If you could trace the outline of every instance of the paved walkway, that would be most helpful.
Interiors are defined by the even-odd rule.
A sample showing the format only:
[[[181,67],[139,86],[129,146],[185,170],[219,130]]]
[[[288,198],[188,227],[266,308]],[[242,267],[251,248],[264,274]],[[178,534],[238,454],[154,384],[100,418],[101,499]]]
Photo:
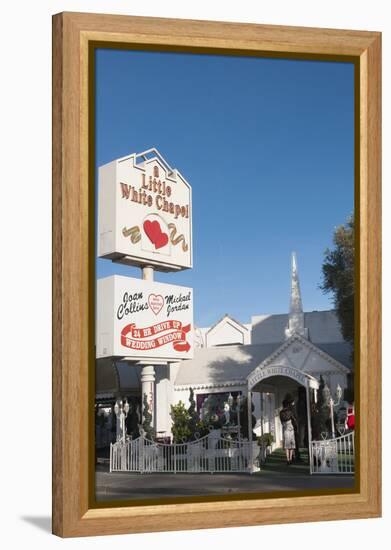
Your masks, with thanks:
[[[353,488],[354,480],[353,476],[336,475],[332,476],[311,476],[291,466],[273,471],[265,470],[252,475],[244,474],[139,474],[118,472],[110,473],[107,465],[98,465],[96,473],[96,496],[98,500],[141,499],[176,497],[207,496],[227,495],[238,493],[263,493],[302,490],[314,490],[348,488]]]
[[[288,468],[286,462],[286,452],[280,448],[275,450],[272,454],[268,456],[264,465],[262,466],[263,474],[267,472],[272,473],[280,472],[284,475],[288,474],[291,475],[301,475],[305,477],[309,476],[309,464],[308,449],[300,449],[300,455],[301,459],[298,461],[294,461]]]

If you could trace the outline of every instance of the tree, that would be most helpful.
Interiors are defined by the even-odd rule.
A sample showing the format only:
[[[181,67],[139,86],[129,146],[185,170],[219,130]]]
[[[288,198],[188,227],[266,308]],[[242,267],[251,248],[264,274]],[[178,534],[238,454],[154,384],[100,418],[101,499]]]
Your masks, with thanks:
[[[181,443],[189,440],[192,434],[189,426],[190,422],[190,415],[183,402],[179,400],[179,403],[175,405],[171,405],[170,413],[173,423],[171,429],[173,437],[175,443]]]
[[[248,420],[248,399],[246,396],[241,403],[240,408],[240,414],[241,436],[248,439],[249,439]],[[256,422],[256,418],[253,413],[251,416],[251,421],[252,429],[254,429]],[[254,404],[251,400],[251,413],[255,410]],[[253,431],[252,434],[252,438],[255,442],[257,436]]]
[[[151,424],[152,424],[152,415],[150,411],[149,402],[148,404],[147,394],[144,394],[143,401],[143,420],[142,427],[144,431],[144,435],[147,439],[151,440],[155,437],[155,432]]]
[[[170,415],[173,421],[172,431],[173,437],[175,442],[189,441],[195,439],[195,435],[196,433],[200,434],[204,432],[205,428],[199,420],[196,409],[196,405],[194,397],[194,392],[192,388],[190,388],[189,400],[190,404],[186,410],[184,403],[180,401],[177,405],[171,406],[171,410]]]
[[[353,346],[354,338],[354,275],[355,253],[354,220],[352,214],[345,224],[340,226],[335,229],[333,237],[334,249],[326,249],[324,256],[324,261],[322,267],[323,281],[320,287],[324,293],[332,293],[334,305],[341,328],[343,338]]]
[[[312,416],[313,438],[318,440],[321,436],[322,432],[327,433],[330,429],[330,409],[328,400],[329,396],[329,390],[326,386],[325,382],[322,375],[320,377],[320,382],[317,394],[318,397],[317,402],[312,411]]]

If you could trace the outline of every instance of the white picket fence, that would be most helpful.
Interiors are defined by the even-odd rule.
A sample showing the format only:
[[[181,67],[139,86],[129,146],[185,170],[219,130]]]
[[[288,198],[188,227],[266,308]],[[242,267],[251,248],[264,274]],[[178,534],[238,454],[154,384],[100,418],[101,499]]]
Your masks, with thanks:
[[[313,441],[311,443],[311,474],[354,474],[355,466],[354,431],[337,438]]]
[[[220,436],[220,434],[212,432],[206,436],[195,441],[184,443],[163,444],[151,441],[142,436],[134,440],[124,442],[120,441],[110,445],[110,472],[121,471],[147,473],[201,473],[248,472],[250,468],[251,452],[250,441],[234,441]]]

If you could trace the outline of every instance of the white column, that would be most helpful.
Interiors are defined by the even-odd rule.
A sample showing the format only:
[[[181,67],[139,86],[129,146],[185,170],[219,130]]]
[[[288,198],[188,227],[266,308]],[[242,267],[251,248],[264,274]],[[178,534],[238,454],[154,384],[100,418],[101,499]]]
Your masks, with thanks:
[[[154,426],[155,424],[154,412],[155,408],[155,373],[153,365],[142,366],[141,379],[141,387],[142,393],[141,397],[142,407],[142,422],[144,421],[144,417],[143,413],[144,409],[144,395],[147,394],[147,399],[149,406],[149,410],[152,415],[152,420],[151,425]],[[152,266],[146,265],[142,267],[142,279],[146,281],[154,281],[154,270]]]
[[[252,400],[252,393],[250,389],[251,388],[248,388],[247,393],[247,398],[248,420],[248,437],[250,449],[250,455],[249,472],[253,474],[254,468],[254,454],[253,450],[252,429],[252,412],[251,408]]]
[[[154,419],[155,397],[155,374],[154,367],[150,365],[142,367],[141,376],[141,390],[142,412],[142,416],[144,411],[144,396],[146,393],[149,407],[149,410],[152,415],[152,425],[154,425]],[[143,415],[142,422],[144,419]]]
[[[154,271],[153,267],[149,266],[144,266],[142,269],[142,279],[148,281],[153,281],[154,279]]]
[[[274,437],[275,441],[277,441],[276,432],[275,412],[276,408],[275,401],[275,393],[270,393],[270,422],[269,431]]]
[[[121,425],[120,416],[118,415],[116,415],[116,440],[117,440],[122,436],[121,429]]]
[[[312,445],[312,440],[311,417],[311,400],[309,382],[307,378],[305,387],[306,389],[306,398],[307,406],[306,404],[307,412],[307,419],[308,441],[308,448],[310,467],[310,473],[314,472],[313,471]]]

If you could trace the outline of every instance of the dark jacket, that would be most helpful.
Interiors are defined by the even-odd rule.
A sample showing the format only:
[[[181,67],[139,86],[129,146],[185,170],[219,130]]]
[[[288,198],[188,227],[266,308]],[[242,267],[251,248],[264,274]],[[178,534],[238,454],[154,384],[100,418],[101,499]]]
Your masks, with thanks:
[[[295,430],[297,427],[297,420],[293,410],[291,408],[287,407],[288,408],[283,408],[280,412],[280,418],[281,422],[286,422],[290,420],[292,421],[292,424]]]

